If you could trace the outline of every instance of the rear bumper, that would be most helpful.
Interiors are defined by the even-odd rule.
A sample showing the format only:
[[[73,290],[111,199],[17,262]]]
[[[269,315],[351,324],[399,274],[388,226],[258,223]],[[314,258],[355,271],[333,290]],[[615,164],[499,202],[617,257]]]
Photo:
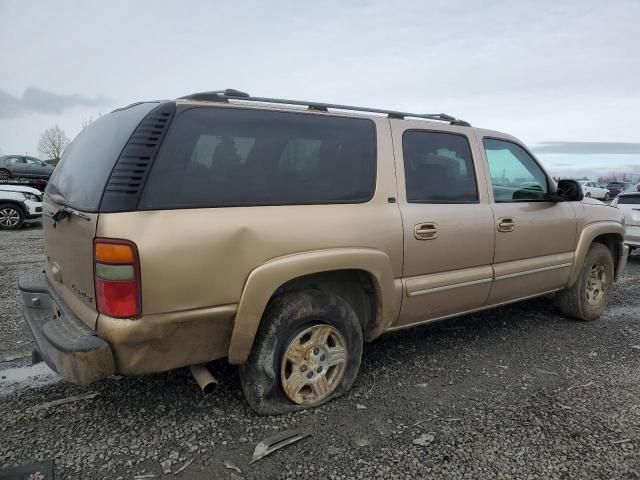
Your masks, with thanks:
[[[627,225],[625,233],[624,242],[627,245],[631,247],[638,248],[640,247],[640,226],[633,226]]]
[[[47,365],[68,381],[83,385],[89,384],[109,376],[115,372],[114,358],[109,344],[98,336],[68,309],[64,303],[54,292],[43,273],[22,275],[19,280],[19,289],[22,295],[24,316],[36,343],[38,352]]]

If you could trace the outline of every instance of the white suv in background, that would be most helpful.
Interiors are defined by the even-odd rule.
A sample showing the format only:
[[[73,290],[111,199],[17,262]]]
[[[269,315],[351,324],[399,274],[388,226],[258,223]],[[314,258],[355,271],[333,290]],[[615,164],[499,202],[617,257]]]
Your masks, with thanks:
[[[19,229],[26,222],[40,218],[42,214],[42,193],[38,190],[34,188],[24,186],[0,184],[0,230],[12,230]]]
[[[629,247],[629,252],[636,248],[640,248],[640,183],[631,186],[626,189],[613,200],[611,205],[617,207],[624,213],[625,219],[625,242]]]
[[[597,199],[606,201],[610,199],[610,194],[607,188],[603,187],[596,182],[584,180],[577,182],[581,184],[583,192],[585,197],[589,197]]]

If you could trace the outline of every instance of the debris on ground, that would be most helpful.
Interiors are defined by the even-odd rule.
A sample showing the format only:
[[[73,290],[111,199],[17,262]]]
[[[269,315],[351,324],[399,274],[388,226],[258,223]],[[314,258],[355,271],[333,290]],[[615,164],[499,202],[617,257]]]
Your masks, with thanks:
[[[586,388],[594,385],[594,382],[588,382],[588,383],[581,385],[574,385],[570,387],[567,388],[567,391],[570,391],[576,388]]]
[[[631,439],[627,438],[625,439],[624,439],[612,442],[615,445],[623,444],[627,443],[631,443],[632,441]]]
[[[192,464],[194,460],[193,458],[189,460],[184,464],[184,465],[174,472],[174,475],[178,475],[179,474],[185,470]]]
[[[435,439],[434,435],[427,433],[421,435],[417,438],[412,441],[416,445],[423,446],[425,447],[430,445]]]
[[[43,410],[52,407],[54,407],[82,400],[86,400],[94,398],[101,394],[97,392],[90,393],[72,396],[48,402],[32,407],[31,410],[33,412]]]
[[[365,447],[370,445],[370,441],[366,438],[357,438],[355,442],[358,447]]]
[[[558,376],[560,375],[556,372],[551,371],[538,368],[536,368],[535,371],[542,374],[550,375],[554,376]]]
[[[274,435],[262,441],[256,445],[250,465],[255,462],[277,450],[312,435],[308,432],[303,430],[289,430]]]
[[[225,468],[236,471],[236,472],[241,473],[242,473],[241,469],[236,465],[230,461],[226,460],[225,459],[224,464]]]
[[[160,463],[161,466],[163,470],[163,473],[168,474],[172,473],[171,472],[171,464],[172,464],[171,460],[168,459]]]
[[[157,478],[155,474],[141,474],[139,475],[135,475],[133,478],[133,480],[145,480]]]
[[[359,410],[365,410],[368,408],[365,405],[361,404],[356,404],[356,409]]]
[[[417,388],[428,388],[428,384],[426,383],[418,383],[420,384],[415,384],[414,387]]]

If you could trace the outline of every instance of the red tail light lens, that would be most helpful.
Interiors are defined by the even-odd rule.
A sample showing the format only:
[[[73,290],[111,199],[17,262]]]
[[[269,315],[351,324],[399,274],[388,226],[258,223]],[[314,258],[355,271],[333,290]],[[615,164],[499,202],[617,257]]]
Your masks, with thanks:
[[[136,317],[141,314],[139,262],[136,245],[131,242],[123,240],[105,239],[95,239],[94,246],[94,264],[96,299],[98,311],[106,315],[117,318],[127,318]]]

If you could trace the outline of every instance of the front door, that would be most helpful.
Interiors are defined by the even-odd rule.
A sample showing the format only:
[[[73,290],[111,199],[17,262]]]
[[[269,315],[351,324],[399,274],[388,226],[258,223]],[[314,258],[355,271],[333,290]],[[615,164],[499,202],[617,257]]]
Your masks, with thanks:
[[[553,202],[549,200],[551,181],[537,162],[522,146],[510,140],[486,137],[482,139],[490,173],[493,199],[491,204],[495,219],[494,227],[496,233],[494,267],[495,278],[489,301],[490,304],[502,303],[559,289],[565,286],[573,264],[577,235],[576,214],[571,202]]]
[[[482,158],[476,140],[468,137],[464,128],[442,125],[443,132],[426,130],[425,123],[392,120],[396,165],[398,173],[398,192],[404,232],[403,301],[398,326],[415,324],[479,308],[485,304],[489,295],[492,281],[492,263],[494,248],[493,215],[488,200],[488,190],[485,182],[477,180],[483,178],[481,161],[473,161]]]

